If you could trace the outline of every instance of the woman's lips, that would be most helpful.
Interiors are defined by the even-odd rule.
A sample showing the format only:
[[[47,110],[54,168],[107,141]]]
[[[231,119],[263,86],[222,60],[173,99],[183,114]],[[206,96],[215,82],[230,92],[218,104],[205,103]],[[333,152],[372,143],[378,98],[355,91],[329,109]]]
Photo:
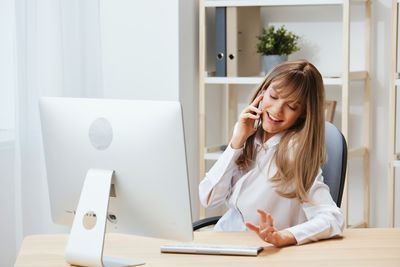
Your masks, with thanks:
[[[284,121],[282,120],[278,120],[272,117],[271,116],[268,111],[267,113],[266,111],[267,115],[268,121],[272,123],[273,124],[278,124],[282,122]]]

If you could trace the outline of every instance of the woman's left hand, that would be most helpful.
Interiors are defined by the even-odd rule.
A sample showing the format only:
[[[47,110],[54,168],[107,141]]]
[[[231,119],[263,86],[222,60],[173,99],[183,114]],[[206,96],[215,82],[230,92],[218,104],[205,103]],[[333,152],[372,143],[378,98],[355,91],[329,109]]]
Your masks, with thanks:
[[[260,222],[260,226],[257,226],[251,223],[247,222],[246,225],[252,231],[256,232],[261,239],[278,247],[294,244],[297,242],[293,234],[286,230],[278,231],[273,225],[273,220],[270,214],[262,210],[256,210],[261,216]]]

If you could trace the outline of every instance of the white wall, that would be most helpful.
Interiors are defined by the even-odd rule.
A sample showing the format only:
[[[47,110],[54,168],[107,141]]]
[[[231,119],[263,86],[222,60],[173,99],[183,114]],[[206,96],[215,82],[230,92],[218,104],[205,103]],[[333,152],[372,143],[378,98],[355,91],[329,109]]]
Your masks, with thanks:
[[[156,0],[139,2],[127,0],[101,0],[101,23],[103,72],[104,76],[104,97],[166,100],[179,100],[179,28],[178,24],[179,6],[178,0],[168,1]]]
[[[199,126],[198,113],[198,35],[198,3],[194,0],[180,0],[179,3],[179,99],[182,103],[185,133],[185,137],[187,156],[187,162],[189,173],[190,189],[192,212],[192,219],[197,221],[199,214],[198,187],[199,181],[199,161],[198,130]]]
[[[193,219],[198,217],[197,187],[198,183],[197,129],[198,125],[197,110],[197,67],[198,63],[197,50],[197,4],[195,0],[190,1],[178,0],[170,1],[154,0],[150,1],[110,0],[101,0],[101,7],[102,51],[104,86],[104,97],[109,98],[162,100],[180,100],[182,104],[186,138],[186,146],[189,172]]]
[[[370,223],[374,227],[387,227],[387,140],[388,136],[387,129],[389,77],[390,69],[390,54],[391,1],[385,0],[372,1],[371,68],[371,173]],[[302,7],[265,7],[261,8],[262,20],[262,26],[267,27],[271,25],[286,25],[286,28],[302,36],[301,51],[294,53],[289,59],[305,58],[314,63],[323,75],[340,74],[342,65],[342,23],[341,6],[304,6]],[[365,62],[365,44],[364,15],[365,9],[363,5],[356,5],[351,7],[351,56],[350,67],[351,71],[363,70]],[[350,188],[349,211],[349,223],[359,223],[363,218],[363,189],[362,185],[363,167],[361,159],[352,159],[349,163]],[[349,148],[355,148],[362,145],[363,113],[363,82],[352,82],[350,94],[350,118]],[[221,107],[217,104],[208,103],[222,103],[223,87],[220,85],[220,90],[207,86],[207,119],[220,113]],[[207,18],[209,31],[207,37],[208,53],[207,57],[209,70],[213,68],[215,45],[215,34],[212,30],[213,20],[213,10],[209,8]],[[334,123],[339,129],[341,125],[341,88],[337,86],[326,86],[327,98],[338,101]],[[254,91],[254,86],[238,86],[236,90],[237,98],[237,115],[245,107]],[[219,119],[224,124],[224,117],[207,121],[207,143],[210,145],[221,142],[224,134],[217,130],[214,121]],[[400,214],[400,204],[397,202],[397,214]]]

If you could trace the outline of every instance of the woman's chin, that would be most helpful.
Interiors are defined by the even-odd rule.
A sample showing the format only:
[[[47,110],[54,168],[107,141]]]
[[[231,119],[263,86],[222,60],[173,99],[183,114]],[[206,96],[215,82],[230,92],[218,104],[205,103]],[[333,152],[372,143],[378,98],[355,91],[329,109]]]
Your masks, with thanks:
[[[277,127],[273,125],[268,124],[267,122],[264,122],[262,125],[263,130],[268,133],[271,134],[275,134],[281,131],[280,130],[278,127]]]

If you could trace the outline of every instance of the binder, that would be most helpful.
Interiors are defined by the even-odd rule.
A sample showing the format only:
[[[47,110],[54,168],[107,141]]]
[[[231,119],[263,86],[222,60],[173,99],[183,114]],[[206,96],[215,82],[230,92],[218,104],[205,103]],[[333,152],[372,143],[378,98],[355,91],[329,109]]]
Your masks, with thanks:
[[[226,50],[227,54],[226,65],[227,77],[251,76],[255,76],[259,75],[260,69],[260,56],[256,51],[256,44],[258,41],[256,36],[260,34],[260,7],[226,7]]]
[[[215,57],[216,63],[216,76],[219,77],[225,77],[226,75],[226,7],[216,7],[216,16],[215,20],[216,26],[216,53]]]

